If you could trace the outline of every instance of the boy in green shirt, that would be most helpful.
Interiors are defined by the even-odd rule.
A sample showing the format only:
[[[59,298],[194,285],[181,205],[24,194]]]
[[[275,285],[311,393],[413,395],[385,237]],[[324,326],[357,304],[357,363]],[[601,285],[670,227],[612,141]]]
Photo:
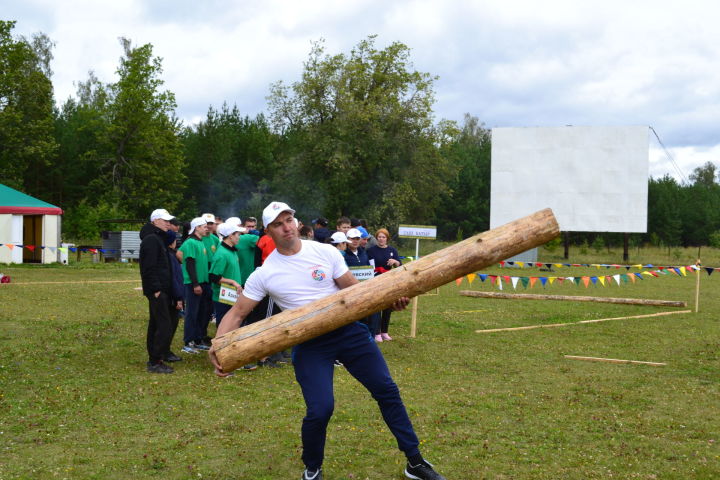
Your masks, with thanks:
[[[220,301],[219,297],[222,286],[221,284],[228,285],[236,289],[237,293],[241,293],[241,273],[236,246],[240,240],[241,236],[245,229],[237,225],[223,223],[218,226],[218,232],[223,238],[214,256],[209,273],[209,277],[213,292],[213,299],[216,317],[216,325],[219,326],[222,319],[232,305]]]
[[[198,353],[198,350],[209,350],[210,342],[206,332],[212,312],[212,292],[209,282],[209,269],[207,249],[202,241],[207,231],[206,221],[200,216],[192,220],[189,235],[180,248],[183,256],[183,262],[182,267],[186,306],[185,311],[184,334],[184,346],[182,351],[186,353]]]

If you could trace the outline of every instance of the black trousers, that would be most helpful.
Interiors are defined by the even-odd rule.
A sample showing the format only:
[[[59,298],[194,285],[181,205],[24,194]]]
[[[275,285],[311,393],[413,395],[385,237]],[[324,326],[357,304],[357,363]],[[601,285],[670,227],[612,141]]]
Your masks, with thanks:
[[[148,356],[151,363],[159,363],[169,351],[174,331],[177,327],[178,317],[177,311],[172,304],[169,296],[162,291],[157,298],[153,295],[148,296],[149,306],[149,317],[146,340]]]

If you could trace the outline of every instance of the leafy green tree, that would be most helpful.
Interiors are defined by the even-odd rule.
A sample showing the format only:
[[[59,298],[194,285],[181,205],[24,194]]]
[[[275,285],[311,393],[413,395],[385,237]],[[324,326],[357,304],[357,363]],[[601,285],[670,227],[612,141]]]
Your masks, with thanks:
[[[84,201],[100,198],[104,193],[105,187],[97,180],[91,187],[91,182],[101,171],[102,159],[106,154],[107,149],[105,137],[109,127],[109,112],[108,108],[109,96],[108,87],[102,84],[91,71],[88,80],[78,84],[77,98],[68,98],[59,110],[55,123],[55,136],[59,145],[56,166],[49,174],[54,185],[53,189],[59,205],[70,210],[67,215],[72,215],[72,209]]]
[[[274,180],[277,191],[284,189],[304,210],[322,213],[331,218],[344,214],[365,216],[374,224],[393,225],[400,221],[428,221],[447,186],[443,180],[451,173],[448,163],[439,153],[438,146],[444,139],[444,125],[433,126],[432,107],[434,100],[433,83],[436,77],[412,69],[410,50],[406,45],[396,42],[381,50],[375,47],[375,37],[371,36],[354,47],[349,54],[326,55],[322,41],[315,43],[305,64],[302,79],[289,87],[280,82],[273,85],[268,100],[274,128],[285,137],[281,145],[281,175]]]
[[[716,185],[717,168],[712,162],[708,161],[702,166],[696,167],[690,175],[689,178],[692,183],[696,185],[700,185],[709,186]]]
[[[219,111],[211,107],[205,120],[192,127],[186,128],[183,134],[183,141],[187,163],[187,187],[185,207],[189,214],[196,214],[199,210],[213,212],[225,217],[256,215],[264,206],[265,195],[270,181],[276,173],[275,149],[278,140],[262,114],[253,119],[242,116],[236,106],[231,109],[225,103]]]
[[[681,245],[682,224],[680,206],[682,195],[682,187],[669,174],[659,179],[650,178],[648,186],[648,234],[654,233],[663,244],[669,246]]]
[[[160,77],[162,72],[161,59],[153,56],[151,43],[134,48],[128,39],[121,38],[124,53],[117,71],[119,79],[108,86],[109,100],[107,105],[108,125],[104,135],[99,178],[93,182],[96,187],[106,188],[105,200],[137,218],[145,218],[151,210],[160,206],[171,209],[177,206],[180,200],[178,190],[184,183],[182,146],[179,137],[181,126],[174,113],[176,106],[173,92],[160,90],[164,82]]]
[[[53,134],[53,90],[50,78],[51,73],[49,65],[52,58],[52,42],[43,34],[35,34],[30,42],[23,37],[13,38],[12,31],[16,22],[0,20],[0,177],[4,183],[32,194],[47,198],[44,182],[46,170],[51,166],[57,147]]]
[[[448,183],[449,191],[443,196],[436,221],[439,235],[446,239],[462,238],[489,229],[490,201],[491,132],[476,118],[466,113],[463,126],[441,152],[448,159],[453,168],[453,175]]]

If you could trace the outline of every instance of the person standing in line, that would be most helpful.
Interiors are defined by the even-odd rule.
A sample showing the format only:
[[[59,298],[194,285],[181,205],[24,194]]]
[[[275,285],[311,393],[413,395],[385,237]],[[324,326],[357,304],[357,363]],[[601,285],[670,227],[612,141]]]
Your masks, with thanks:
[[[209,309],[212,304],[212,290],[209,283],[208,258],[207,250],[202,240],[207,231],[206,221],[201,217],[196,217],[191,221],[189,233],[180,250],[183,260],[183,279],[185,290],[185,299],[186,303],[184,329],[184,346],[182,351],[186,353],[198,353],[198,350],[208,350],[209,346],[204,342],[211,312]]]
[[[174,230],[168,230],[166,233],[165,243],[167,246],[168,260],[171,266],[172,274],[172,288],[170,313],[171,323],[171,332],[169,345],[171,345],[178,326],[180,313],[184,310],[184,288],[182,272],[182,266],[177,257],[177,253],[176,249],[178,236]],[[182,357],[177,356],[169,348],[164,357],[164,362],[175,362],[182,361]]]
[[[362,233],[357,228],[350,228],[347,232],[347,247],[344,252],[344,259],[348,267],[371,266],[366,250],[360,246]],[[358,321],[368,326],[369,331],[375,336],[376,342],[380,336],[374,334],[379,330],[380,315],[378,311]]]
[[[143,292],[149,302],[149,318],[146,339],[146,346],[148,354],[147,371],[151,373],[169,374],[174,372],[173,368],[163,362],[163,358],[170,348],[172,325],[171,318],[172,272],[165,241],[166,232],[170,229],[170,222],[174,217],[164,209],[155,209],[150,216],[150,221],[141,228],[140,235],[141,242],[139,256],[140,270]]]
[[[344,258],[348,243],[348,240],[346,236],[343,232],[336,232],[331,235],[330,239],[330,243],[336,247],[340,252]]]
[[[375,276],[384,273],[402,264],[398,251],[393,247],[388,244],[390,237],[389,231],[384,228],[379,228],[375,234],[377,245],[368,249],[367,252],[369,258],[374,265],[375,269]],[[390,320],[392,309],[387,309],[380,312],[379,330],[374,332],[376,341],[389,341],[393,338],[388,334]]]
[[[367,388],[377,402],[386,423],[396,439],[399,449],[408,457],[404,472],[407,478],[418,480],[445,480],[420,453],[419,442],[401,398],[399,390],[392,378],[382,354],[365,326],[356,321],[293,347],[293,362],[296,379],[301,388],[307,409],[301,430],[303,448],[302,459],[305,466],[301,480],[322,480],[322,469],[327,429],[334,407],[333,385],[334,359],[341,359],[349,373]],[[300,240],[293,215],[295,211],[283,202],[271,202],[263,212],[263,221],[267,234],[273,238],[276,248],[263,265],[250,276],[238,301],[226,315],[218,333],[223,334],[239,327],[245,317],[264,296],[269,295],[285,310],[295,308],[325,297],[357,283],[357,279],[351,274],[337,249],[317,242]],[[208,355],[218,376],[227,376],[230,372],[224,372],[212,347]],[[395,301],[396,309],[404,309],[410,301],[404,297]]]
[[[224,223],[217,226],[217,231],[222,238],[217,251],[215,252],[209,273],[209,278],[212,288],[212,296],[216,318],[216,325],[219,327],[223,317],[231,307],[231,305],[220,302],[219,296],[220,294],[221,284],[231,285],[239,293],[242,289],[240,284],[241,280],[240,262],[239,261],[236,247],[240,239],[240,235],[245,232],[245,228],[235,225]]]
[[[201,216],[206,222],[206,227],[207,227],[205,235],[202,237],[202,241],[206,248],[209,264],[211,264],[215,253],[219,246],[220,240],[217,234],[217,225],[215,216],[211,213],[205,213]]]
[[[328,221],[325,217],[320,217],[311,221],[314,227],[313,237],[315,241],[322,243],[328,243],[331,235],[331,233],[328,228]]]

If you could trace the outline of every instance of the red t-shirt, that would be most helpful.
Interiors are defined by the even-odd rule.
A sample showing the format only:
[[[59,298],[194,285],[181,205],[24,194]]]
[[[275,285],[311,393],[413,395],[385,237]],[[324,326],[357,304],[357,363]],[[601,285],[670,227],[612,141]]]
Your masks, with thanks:
[[[257,244],[257,248],[261,249],[261,257],[263,264],[267,256],[271,254],[276,248],[275,244],[270,235],[264,235],[258,240]]]

